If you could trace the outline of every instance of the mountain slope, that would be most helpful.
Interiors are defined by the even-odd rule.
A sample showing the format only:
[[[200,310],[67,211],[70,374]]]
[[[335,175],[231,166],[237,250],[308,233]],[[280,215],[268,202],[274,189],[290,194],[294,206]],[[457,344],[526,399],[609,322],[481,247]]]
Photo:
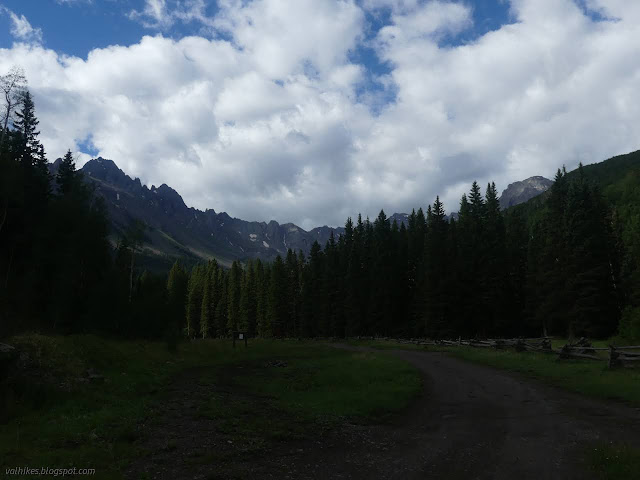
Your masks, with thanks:
[[[187,257],[198,260],[215,258],[223,264],[228,266],[234,260],[246,260],[250,258],[272,260],[279,254],[284,256],[289,248],[307,253],[315,240],[324,246],[332,231],[337,235],[343,230],[320,226],[308,232],[291,223],[281,225],[276,222],[250,222],[230,217],[226,212],[217,213],[213,210],[201,211],[186,205],[180,195],[168,185],[146,187],[137,179],[131,179],[111,160],[97,158],[86,163],[82,169],[86,179],[94,184],[97,194],[104,198],[112,224],[114,240],[120,237],[136,218],[143,221],[148,227],[145,233],[145,249],[147,254],[165,256],[169,260],[179,257]]]

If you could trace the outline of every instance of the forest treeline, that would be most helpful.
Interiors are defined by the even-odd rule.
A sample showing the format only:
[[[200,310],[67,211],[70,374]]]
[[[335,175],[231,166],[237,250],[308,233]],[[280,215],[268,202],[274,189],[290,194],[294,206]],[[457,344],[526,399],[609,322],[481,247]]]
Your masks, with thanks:
[[[168,290],[176,312],[185,311],[185,333],[192,337],[226,336],[233,331],[247,331],[251,335],[282,337],[337,337],[371,335],[437,338],[555,334],[603,337],[616,333],[623,303],[629,303],[632,284],[626,285],[620,272],[621,258],[612,212],[597,187],[580,172],[571,179],[560,169],[539,218],[530,223],[521,210],[501,212],[495,185],[490,183],[483,194],[475,181],[461,200],[458,219],[448,219],[439,198],[425,210],[412,211],[405,224],[390,223],[383,210],[374,221],[346,219],[344,234],[330,239],[323,248],[315,242],[308,257],[290,251],[270,264],[255,260],[242,265],[236,261],[228,271],[213,261],[194,267],[189,273],[177,263],[169,273]]]
[[[214,260],[187,269],[177,261],[167,276],[140,272],[135,263],[144,239],[144,226],[138,222],[120,238],[115,249],[108,241],[109,225],[104,204],[77,170],[70,151],[52,173],[40,140],[34,102],[21,78],[9,94],[14,110],[7,107],[0,143],[0,336],[31,329],[68,333],[94,331],[129,337],[164,337],[173,342],[182,337],[226,337],[236,330],[266,337],[338,337],[364,335],[449,337],[534,335],[547,334],[605,337],[617,333],[630,338],[640,338],[640,159],[632,157],[634,167],[620,167],[621,163],[601,164],[598,177],[608,179],[604,189],[594,179],[591,165],[569,173],[560,168],[550,191],[528,203],[501,212],[494,183],[482,190],[475,181],[460,202],[458,219],[448,218],[438,197],[424,210],[413,211],[405,224],[391,223],[382,210],[376,219],[346,219],[344,234],[321,245],[314,243],[308,255],[291,251],[269,263],[251,260],[224,268]],[[6,87],[8,74],[1,78]]]

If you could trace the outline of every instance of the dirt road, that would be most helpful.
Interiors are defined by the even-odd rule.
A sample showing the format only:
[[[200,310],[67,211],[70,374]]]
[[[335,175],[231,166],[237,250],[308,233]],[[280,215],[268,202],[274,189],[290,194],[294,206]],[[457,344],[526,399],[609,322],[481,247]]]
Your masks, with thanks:
[[[412,363],[424,373],[424,393],[404,415],[392,424],[367,426],[347,424],[339,431],[333,431],[293,445],[287,444],[232,471],[227,468],[219,470],[213,465],[186,466],[182,468],[157,468],[143,458],[135,465],[127,476],[136,478],[145,471],[148,478],[204,478],[377,479],[581,479],[591,478],[585,459],[589,446],[602,441],[623,439],[640,447],[640,410],[617,404],[591,400],[490,368],[464,362],[440,353],[397,351],[392,353]],[[219,443],[227,448],[223,438],[216,440],[211,438],[213,427],[200,419],[197,423],[183,420],[171,424],[179,433],[182,422],[209,435],[206,444]],[[186,456],[177,441],[173,449],[160,455],[162,465],[180,466]],[[183,386],[175,390],[193,402],[194,392]],[[188,432],[187,437],[199,438],[198,432]]]

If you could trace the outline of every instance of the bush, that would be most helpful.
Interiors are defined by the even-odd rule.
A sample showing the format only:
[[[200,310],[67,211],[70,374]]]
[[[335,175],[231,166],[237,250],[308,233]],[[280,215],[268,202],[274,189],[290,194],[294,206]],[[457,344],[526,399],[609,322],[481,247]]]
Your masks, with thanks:
[[[624,310],[620,321],[619,332],[619,336],[627,340],[640,340],[640,308],[628,306]]]

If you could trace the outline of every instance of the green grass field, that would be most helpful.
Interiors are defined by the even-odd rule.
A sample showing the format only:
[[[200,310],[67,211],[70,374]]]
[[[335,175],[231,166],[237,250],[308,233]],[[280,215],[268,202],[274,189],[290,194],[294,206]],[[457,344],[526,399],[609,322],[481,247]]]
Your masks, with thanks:
[[[276,411],[292,419],[278,431],[268,415],[253,416],[255,421],[234,426],[232,421],[220,425],[240,435],[251,436],[263,442],[275,437],[294,438],[320,425],[326,429],[347,418],[353,421],[382,421],[389,413],[403,409],[422,388],[419,373],[404,362],[385,355],[344,351],[311,342],[252,340],[246,350],[242,344],[233,350],[230,341],[206,340],[181,344],[176,352],[170,353],[162,343],[108,340],[94,336],[57,337],[37,335],[26,335],[9,339],[11,343],[30,356],[26,376],[3,389],[0,437],[0,469],[21,466],[47,466],[59,468],[96,468],[95,478],[117,479],[128,462],[137,454],[137,423],[152,414],[163,399],[164,387],[183,372],[196,368],[202,371],[202,379],[213,386],[220,382],[265,399],[265,411]],[[251,411],[254,405],[232,396],[224,401],[213,396],[201,408],[201,414],[228,420],[238,418],[243,409]],[[88,382],[87,369],[104,377]],[[286,366],[269,367],[267,362],[275,360]],[[234,371],[241,371],[240,375],[229,375]]]

